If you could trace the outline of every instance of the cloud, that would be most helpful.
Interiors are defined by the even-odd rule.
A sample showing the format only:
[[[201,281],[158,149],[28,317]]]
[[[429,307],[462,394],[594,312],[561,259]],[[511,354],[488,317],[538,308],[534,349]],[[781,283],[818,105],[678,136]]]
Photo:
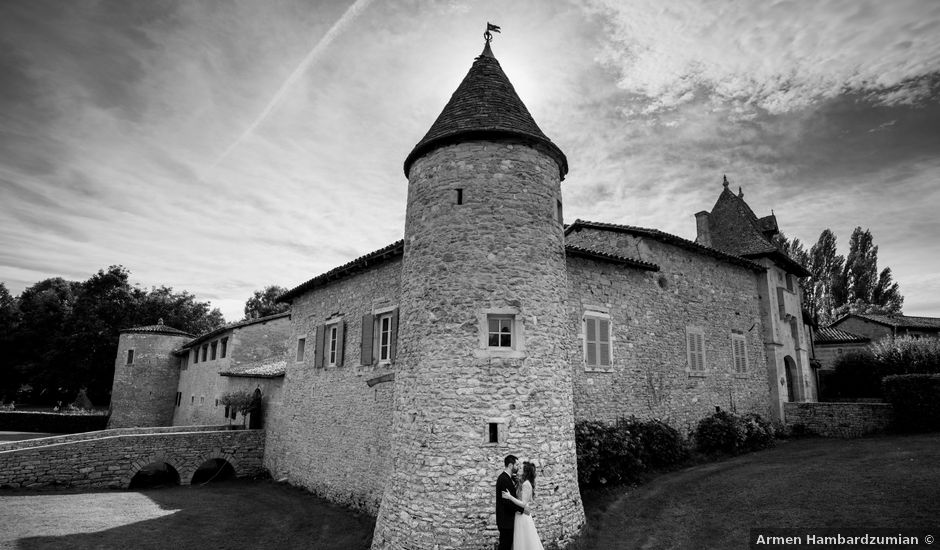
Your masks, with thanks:
[[[773,114],[802,109],[821,100],[835,97],[847,90],[870,90],[885,104],[912,102],[924,96],[918,77],[940,70],[940,4],[927,0],[884,2],[873,0],[823,0],[815,2],[702,2],[690,0],[672,2],[596,0],[590,7],[605,20],[610,43],[598,59],[617,68],[620,74],[620,87],[645,98],[644,112],[651,113],[672,109],[697,97],[703,89],[715,101],[732,104],[745,111],[761,109]]]

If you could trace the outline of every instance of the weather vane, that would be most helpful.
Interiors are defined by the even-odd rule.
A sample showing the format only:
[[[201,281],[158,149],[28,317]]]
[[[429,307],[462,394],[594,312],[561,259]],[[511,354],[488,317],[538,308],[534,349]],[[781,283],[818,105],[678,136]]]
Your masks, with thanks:
[[[493,32],[500,33],[500,27],[487,22],[487,28],[484,34],[485,42],[489,43],[493,38],[491,31]]]

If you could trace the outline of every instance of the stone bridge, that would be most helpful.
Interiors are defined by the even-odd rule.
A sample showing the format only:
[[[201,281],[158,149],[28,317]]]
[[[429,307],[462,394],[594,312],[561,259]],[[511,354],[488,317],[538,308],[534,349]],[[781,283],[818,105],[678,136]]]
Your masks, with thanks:
[[[188,485],[199,468],[210,461],[226,461],[240,478],[263,473],[264,430],[234,430],[227,426],[182,426],[155,428],[124,428],[4,443],[0,443],[0,487],[30,487],[57,486],[91,488],[128,488],[134,476],[143,469],[165,463],[178,473],[180,485]]]

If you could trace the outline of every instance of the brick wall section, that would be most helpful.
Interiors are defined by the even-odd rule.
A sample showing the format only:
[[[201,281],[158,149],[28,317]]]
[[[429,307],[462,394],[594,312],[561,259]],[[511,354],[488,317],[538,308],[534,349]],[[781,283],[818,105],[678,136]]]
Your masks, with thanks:
[[[179,359],[171,354],[191,338],[187,337],[149,333],[126,332],[120,335],[116,360],[111,403],[112,413],[107,427],[166,426],[172,423],[176,393],[179,381]],[[134,349],[134,363],[126,365],[127,349]]]
[[[471,141],[430,151],[411,165],[403,258],[399,363],[396,374],[391,468],[376,525],[372,549],[435,548],[490,548],[496,537],[494,484],[507,453],[534,459],[539,463],[539,503],[535,521],[543,542],[563,541],[577,533],[585,520],[576,478],[572,381],[567,357],[570,352],[565,306],[567,291],[563,230],[556,213],[560,192],[558,165],[550,158],[520,143]],[[494,356],[481,341],[481,317],[490,308],[514,308],[525,332],[524,350],[509,356]],[[487,442],[487,424],[502,424],[499,443]],[[457,205],[456,188],[463,189],[463,204]]]
[[[763,328],[757,297],[757,280],[752,270],[648,238],[590,229],[569,233],[568,243],[640,259],[660,265],[658,273],[577,257],[567,258],[570,292],[568,319],[574,352],[571,357],[574,381],[576,419],[612,421],[619,417],[632,415],[662,419],[681,430],[693,427],[697,421],[719,407],[768,416],[768,373],[762,338]],[[582,317],[586,311],[606,310],[611,318],[612,368],[595,371],[585,366]],[[686,327],[704,329],[705,373],[692,372],[688,366]],[[733,329],[742,333],[746,339],[747,373],[737,374],[733,366],[731,337]]]
[[[893,420],[893,407],[886,403],[784,403],[786,422],[789,426],[802,425],[811,433],[822,436],[829,437],[851,438],[884,432]]]
[[[346,278],[302,294],[293,300],[289,349],[295,350],[297,338],[306,337],[305,357],[301,363],[296,361],[296,353],[289,353],[283,389],[268,405],[266,466],[275,478],[286,477],[291,483],[302,486],[335,502],[376,514],[389,470],[389,433],[391,429],[391,399],[395,382],[383,382],[370,387],[366,381],[392,372],[392,365],[360,365],[363,314],[398,305],[400,282],[401,259],[392,259],[355,276]],[[334,367],[315,368],[316,330],[328,318],[342,316],[345,338],[343,365]]]
[[[175,433],[141,433],[110,435],[93,439],[84,439],[34,447],[9,450],[0,447],[0,486],[23,487],[62,486],[84,488],[127,488],[134,475],[147,465],[157,462],[166,462],[179,473],[181,484],[188,485],[199,466],[208,460],[219,458],[231,463],[239,477],[263,473],[264,432],[260,430],[236,430],[214,431],[201,430]]]

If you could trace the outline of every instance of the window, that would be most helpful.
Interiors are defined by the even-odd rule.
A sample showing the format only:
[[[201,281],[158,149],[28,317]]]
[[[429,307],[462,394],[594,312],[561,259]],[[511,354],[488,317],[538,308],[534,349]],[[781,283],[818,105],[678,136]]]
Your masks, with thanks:
[[[221,339],[221,343],[220,358],[226,358],[227,352],[227,348],[228,338],[226,337]]]
[[[194,403],[195,396],[193,395],[191,395],[191,404],[195,404]]]
[[[304,360],[305,348],[305,337],[297,340],[296,362],[301,362]]]
[[[204,344],[202,347],[202,355],[201,359],[203,362],[207,361],[208,345],[209,344]]]
[[[747,372],[746,339],[743,333],[736,332],[731,334],[732,352],[732,356],[734,372],[739,374],[743,374]]]
[[[687,329],[687,352],[689,368],[691,372],[705,372],[704,330],[691,327]]]
[[[490,357],[498,357],[506,359],[524,359],[527,355],[525,349],[525,320],[517,307],[497,307],[477,310],[479,348],[474,351],[474,355],[479,358]]]
[[[375,360],[379,363],[392,363],[395,359],[397,347],[398,308],[392,307],[364,315],[362,321],[361,358],[360,365],[371,366]]]
[[[557,221],[561,224],[563,225],[563,210],[562,203],[560,199],[559,199],[557,200],[556,201],[556,211]]]
[[[462,205],[463,203],[463,189],[461,188],[457,188],[456,191],[456,204],[458,205]]]
[[[175,404],[178,408],[181,404],[182,393],[177,391],[176,395]]]
[[[491,348],[501,348],[512,349],[513,345],[513,330],[514,318],[510,315],[487,315],[487,322],[488,326],[487,333],[487,345]]]
[[[129,365],[133,364],[134,360],[134,349],[128,349],[127,351],[127,355],[126,364]]]
[[[787,274],[785,275],[786,281],[786,286],[788,291],[793,292],[794,290],[794,278],[791,274]]]
[[[218,341],[215,341],[211,343],[210,359],[212,360],[216,360],[217,353]]]
[[[315,367],[320,368],[326,366],[340,366],[343,364],[344,348],[344,328],[345,322],[341,319],[337,319],[321,325],[317,329],[317,347],[315,355]]]
[[[584,357],[585,365],[589,367],[609,367],[611,363],[611,351],[610,320],[608,314],[586,313],[583,319],[584,349]]]
[[[499,424],[491,421],[488,425],[488,443],[499,443]]]
[[[199,361],[199,349],[198,347],[193,350],[193,364],[197,364]]]
[[[201,396],[200,399],[200,404],[203,405],[205,401],[205,396]]]

